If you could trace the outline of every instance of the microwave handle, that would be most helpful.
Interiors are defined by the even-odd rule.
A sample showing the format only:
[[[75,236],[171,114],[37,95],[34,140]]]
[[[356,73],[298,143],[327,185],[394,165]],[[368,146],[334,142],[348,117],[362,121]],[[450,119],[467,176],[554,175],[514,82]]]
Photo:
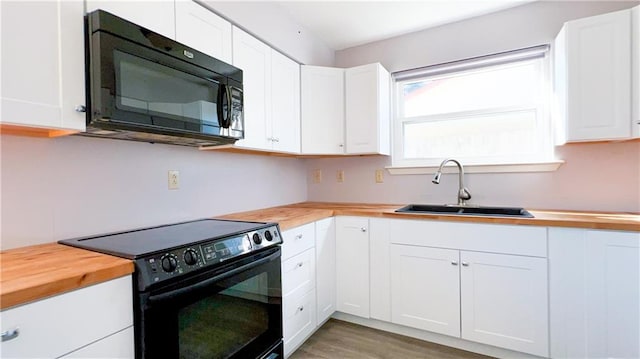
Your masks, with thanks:
[[[230,86],[224,84],[220,84],[217,101],[218,103],[217,109],[218,121],[220,128],[229,128],[231,123],[232,110],[232,103],[231,90]],[[225,106],[227,110],[225,113]]]
[[[217,282],[242,272],[274,260],[281,256],[279,247],[274,253],[245,265],[232,269],[221,274],[204,280],[195,284],[182,288],[177,289],[164,293],[150,296],[148,299],[148,303],[167,301],[165,300],[170,300],[179,296],[185,295],[209,286]]]

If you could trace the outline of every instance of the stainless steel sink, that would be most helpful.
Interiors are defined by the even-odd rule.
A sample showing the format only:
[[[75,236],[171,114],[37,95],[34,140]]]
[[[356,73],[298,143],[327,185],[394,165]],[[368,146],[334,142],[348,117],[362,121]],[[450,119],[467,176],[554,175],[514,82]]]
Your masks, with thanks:
[[[468,215],[477,216],[506,217],[535,218],[532,214],[523,208],[513,207],[499,207],[479,206],[467,205],[463,206],[455,205],[442,205],[420,204],[411,204],[394,211],[399,213],[430,214]]]

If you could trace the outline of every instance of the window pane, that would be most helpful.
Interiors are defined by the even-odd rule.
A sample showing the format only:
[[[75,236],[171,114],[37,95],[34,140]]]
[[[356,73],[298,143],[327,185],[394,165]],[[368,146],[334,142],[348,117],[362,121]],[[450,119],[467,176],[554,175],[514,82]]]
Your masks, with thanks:
[[[469,117],[449,118],[440,120],[417,122],[405,122],[403,126],[404,138],[404,158],[409,159],[457,157],[484,157],[530,155],[538,152],[539,139],[537,135],[536,110],[529,110],[480,115]]]
[[[540,75],[534,60],[521,63],[496,66],[482,69],[434,77],[420,81],[407,83],[402,86],[403,106],[403,113],[405,118],[438,114],[476,110],[499,107],[532,105],[536,102],[539,91]]]

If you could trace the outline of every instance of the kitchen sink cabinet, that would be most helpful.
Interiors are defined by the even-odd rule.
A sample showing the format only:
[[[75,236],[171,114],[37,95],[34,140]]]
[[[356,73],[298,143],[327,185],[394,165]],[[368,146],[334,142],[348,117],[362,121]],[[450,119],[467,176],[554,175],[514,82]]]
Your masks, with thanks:
[[[538,227],[493,225],[404,220],[391,220],[389,233],[394,233],[390,239],[391,321],[398,324],[521,352],[542,356],[548,356],[548,328],[546,236],[546,228]]]
[[[83,18],[84,8],[82,1],[68,1],[59,0],[44,2],[18,1],[0,1],[2,32],[2,98],[0,123],[4,129],[14,126],[42,129],[38,135],[53,137],[85,130],[85,113],[77,112],[75,107],[85,105]]]
[[[366,318],[370,318],[370,293],[369,276],[370,272],[369,261],[369,219],[365,217],[341,217],[336,217],[336,271],[337,275],[336,286],[336,309],[341,312]]]
[[[298,153],[300,149],[300,118],[299,103],[300,85],[299,64],[274,50],[266,44],[240,29],[233,26],[233,65],[243,70],[243,91],[245,102],[244,112],[245,138],[237,142],[236,147],[260,150]]]
[[[326,322],[336,309],[336,230],[334,218],[327,218],[316,222],[316,276],[317,298],[317,321],[319,325]]]
[[[12,339],[3,341],[1,349],[2,357],[13,358],[55,358],[67,355],[69,357],[101,357],[106,358],[117,357],[134,358],[132,295],[132,280],[129,275],[41,300],[5,310],[0,313],[2,333],[19,327],[19,335]]]
[[[563,228],[549,228],[550,322],[551,358],[640,358],[640,233],[632,232]]]
[[[555,92],[557,97],[559,122],[565,124],[562,129],[566,142],[624,139],[632,138],[633,127],[638,125],[632,121],[632,50],[632,11],[629,9],[566,22],[554,42],[554,70]]]
[[[220,60],[230,64],[232,61],[232,27],[231,23],[207,9],[193,1],[175,0],[175,40]]]
[[[381,154],[388,155],[390,151],[390,75],[379,63],[375,63],[346,69],[303,65],[301,69],[301,96],[302,154]]]

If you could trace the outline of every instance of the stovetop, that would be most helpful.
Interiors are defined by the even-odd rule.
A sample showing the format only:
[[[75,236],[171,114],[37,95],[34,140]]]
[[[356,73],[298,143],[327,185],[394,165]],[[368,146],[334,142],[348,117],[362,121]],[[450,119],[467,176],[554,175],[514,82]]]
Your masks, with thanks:
[[[230,220],[203,219],[194,221],[172,224],[121,232],[63,240],[59,241],[59,243],[121,257],[129,259],[136,259],[156,253],[163,252],[183,247],[192,246],[201,242],[213,240],[254,231],[265,227],[268,223],[234,221]]]

